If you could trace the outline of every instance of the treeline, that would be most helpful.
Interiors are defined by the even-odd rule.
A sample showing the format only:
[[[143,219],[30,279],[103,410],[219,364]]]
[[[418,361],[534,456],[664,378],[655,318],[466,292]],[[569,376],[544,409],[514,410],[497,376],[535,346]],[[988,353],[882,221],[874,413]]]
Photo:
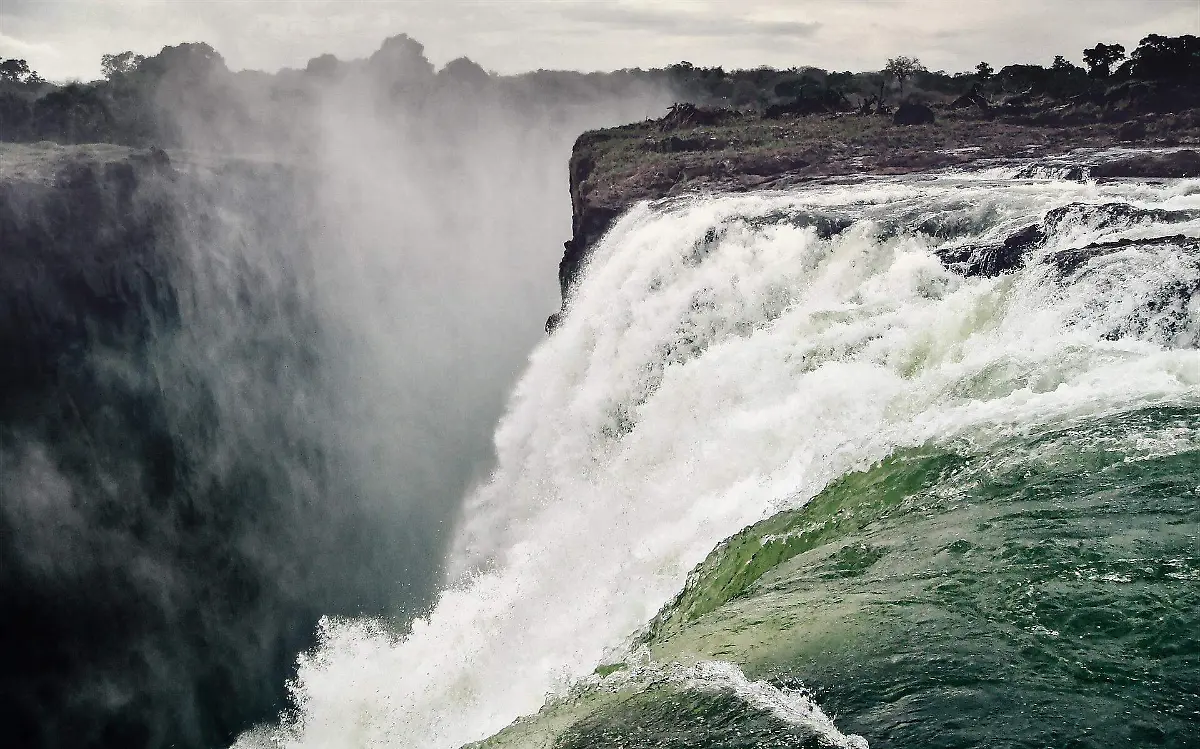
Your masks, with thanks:
[[[458,58],[438,70],[425,56],[423,45],[404,34],[389,38],[369,58],[345,61],[328,54],[313,59],[302,69],[288,69],[272,74],[256,71],[232,72],[217,51],[204,42],[169,46],[150,58],[128,52],[102,56],[103,80],[57,85],[45,81],[20,60],[0,61],[0,141],[103,142],[137,146],[232,146],[278,150],[304,141],[320,107],[338,106],[415,111],[449,117],[469,117],[471,105],[487,103],[552,116],[556,107],[593,101],[598,97],[638,96],[647,92],[650,76],[635,73],[583,74],[567,71],[542,71],[514,76],[496,76],[467,58]]]
[[[1189,35],[1174,37],[1148,35],[1128,56],[1122,45],[1101,43],[1082,52],[1086,68],[1074,64],[1061,55],[1055,57],[1051,65],[1012,64],[998,70],[984,61],[968,72],[929,71],[915,58],[899,57],[889,60],[882,70],[861,73],[828,71],[817,68],[794,68],[782,71],[768,67],[727,72],[720,68],[697,68],[686,62],[671,66],[664,71],[673,85],[692,103],[765,111],[781,107],[799,113],[860,108],[908,99],[931,103],[951,104],[973,94],[977,97],[1037,96],[1061,100],[1098,98],[1114,87],[1139,82],[1162,84],[1200,84],[1200,37]]]
[[[190,43],[167,47],[151,58],[127,52],[102,57],[104,79],[89,83],[50,84],[20,59],[0,60],[0,141],[103,142],[171,146],[201,142],[272,145],[304,136],[297,127],[330,90],[353,90],[378,99],[419,105],[431,99],[469,105],[480,98],[526,109],[584,102],[597,95],[631,95],[666,88],[679,102],[768,113],[807,113],[877,108],[905,98],[931,104],[975,102],[985,107],[991,96],[1036,96],[1062,100],[1095,99],[1112,87],[1137,81],[1170,85],[1200,82],[1200,37],[1149,35],[1129,54],[1121,45],[1102,43],[1083,51],[1084,68],[1058,55],[1050,66],[1019,64],[996,69],[984,61],[968,72],[929,71],[914,58],[895,57],[880,71],[853,73],[813,68],[726,70],[720,67],[697,67],[685,61],[662,69],[626,69],[603,74],[543,70],[515,76],[494,75],[467,58],[456,59],[437,71],[425,56],[422,45],[404,34],[388,39],[367,59],[344,61],[328,54],[310,60],[304,69],[286,69],[274,74],[229,70],[220,54],[206,43]]]

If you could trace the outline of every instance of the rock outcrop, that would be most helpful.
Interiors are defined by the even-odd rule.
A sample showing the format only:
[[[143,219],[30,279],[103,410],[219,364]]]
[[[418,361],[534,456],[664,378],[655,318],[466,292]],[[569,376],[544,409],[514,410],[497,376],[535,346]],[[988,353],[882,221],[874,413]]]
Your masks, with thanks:
[[[938,256],[949,269],[969,277],[993,277],[1015,269],[1023,265],[1028,252],[1043,243],[1047,237],[1041,226],[1031,225],[1010,236],[998,245],[978,247],[958,247],[939,251]]]

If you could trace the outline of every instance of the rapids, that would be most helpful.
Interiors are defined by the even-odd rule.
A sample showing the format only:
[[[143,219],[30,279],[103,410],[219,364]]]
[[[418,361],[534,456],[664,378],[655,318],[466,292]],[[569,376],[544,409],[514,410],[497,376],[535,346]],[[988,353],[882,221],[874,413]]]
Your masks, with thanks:
[[[444,590],[431,610],[400,631],[379,620],[325,619],[318,649],[304,656],[291,689],[294,707],[279,723],[242,736],[238,747],[454,747],[484,739],[543,706],[569,704],[588,689],[657,688],[673,680],[692,692],[716,690],[805,729],[829,745],[877,745],[867,720],[862,738],[841,733],[806,692],[783,691],[723,663],[661,663],[643,649],[645,627],[721,540],[780,511],[799,509],[840,478],[908,449],[943,451],[981,460],[1037,448],[1024,438],[1105,424],[1103,449],[1167,457],[1197,451],[1194,415],[1200,407],[1200,183],[1192,181],[1098,183],[1026,178],[997,169],[989,173],[870,179],[774,193],[684,198],[639,205],[624,216],[597,246],[560,326],[533,354],[496,433],[497,468],[468,498]],[[1034,224],[1045,234],[1016,270],[985,278],[958,273],[940,258],[995,245]],[[1183,414],[1181,425],[1122,432],[1123,416],[1159,410]],[[640,660],[640,665],[600,678],[597,665]]]

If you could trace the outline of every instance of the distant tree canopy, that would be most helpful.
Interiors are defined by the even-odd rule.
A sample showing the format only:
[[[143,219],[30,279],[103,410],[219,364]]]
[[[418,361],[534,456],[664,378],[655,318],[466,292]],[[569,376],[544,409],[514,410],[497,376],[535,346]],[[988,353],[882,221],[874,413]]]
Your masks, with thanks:
[[[447,63],[437,74],[439,78],[449,80],[458,83],[476,87],[486,85],[489,81],[490,75],[483,67],[466,57],[461,57]]]
[[[200,83],[210,76],[229,72],[222,56],[206,43],[185,43],[166,47],[155,56],[141,60],[135,69],[139,76],[171,80],[174,85],[186,85]]]
[[[925,67],[918,59],[904,56],[899,56],[888,60],[883,72],[897,81],[902,96],[905,82],[916,73],[926,71]]]
[[[5,59],[0,61],[0,82],[12,84],[21,84],[27,86],[39,86],[46,83],[37,72],[32,70],[24,59]]]
[[[285,70],[275,74],[230,71],[218,51],[201,42],[166,47],[149,58],[129,50],[101,56],[104,79],[90,84],[53,85],[45,82],[24,59],[0,59],[0,140],[106,141],[129,144],[175,146],[204,133],[219,141],[222,133],[252,133],[265,144],[294,129],[297,109],[312,105],[317,88],[349,77],[372,84],[362,89],[385,99],[423,101],[429,97],[452,96],[469,104],[484,94],[521,106],[553,101],[584,101],[598,91],[614,95],[648,86],[671,89],[678,102],[764,112],[811,113],[854,110],[879,111],[892,80],[900,94],[934,104],[972,95],[975,101],[997,94],[1102,101],[1104,92],[1132,81],[1160,82],[1167,87],[1200,80],[1200,37],[1148,35],[1129,54],[1120,44],[1100,43],[1082,52],[1086,70],[1058,54],[1049,65],[1011,64],[998,70],[985,61],[964,72],[927,71],[917,58],[904,56],[889,59],[881,71],[831,72],[813,67],[728,69],[698,66],[686,61],[655,69],[629,69],[605,73],[541,70],[514,76],[493,75],[468,58],[455,59],[436,72],[421,43],[402,33],[388,39],[367,59],[342,61],[330,54],[312,58],[302,70]],[[1172,93],[1159,98],[1172,107]]]
[[[71,143],[105,140],[111,139],[113,134],[113,117],[103,97],[95,88],[77,83],[68,85],[47,94],[36,101],[32,109],[33,126],[42,138]]]
[[[432,78],[435,68],[424,55],[424,46],[404,33],[386,39],[378,50],[368,58],[367,65],[377,73],[399,82],[428,79]]]
[[[131,73],[141,66],[146,58],[131,51],[126,51],[118,54],[103,54],[101,61],[101,67],[103,76],[110,81],[121,75]]]
[[[324,54],[315,58],[309,59],[304,72],[312,76],[323,78],[329,78],[334,76],[340,67],[340,62],[338,58],[331,54]]]
[[[24,82],[31,72],[29,67],[26,61],[22,59],[7,59],[0,62],[0,80],[11,82]]]
[[[1125,77],[1147,80],[1160,79],[1184,79],[1195,80],[1200,79],[1200,37],[1193,35],[1186,35],[1178,37],[1166,37],[1152,34],[1142,39],[1139,45],[1118,72]]]
[[[1112,73],[1112,65],[1125,58],[1126,54],[1125,48],[1119,44],[1107,44],[1101,43],[1084,51],[1084,60],[1088,68],[1089,75],[1096,78],[1109,78]]]
[[[1057,55],[1054,59],[1051,69],[1055,71],[1062,71],[1073,72],[1078,71],[1082,72],[1083,69],[1075,65],[1061,55]]]

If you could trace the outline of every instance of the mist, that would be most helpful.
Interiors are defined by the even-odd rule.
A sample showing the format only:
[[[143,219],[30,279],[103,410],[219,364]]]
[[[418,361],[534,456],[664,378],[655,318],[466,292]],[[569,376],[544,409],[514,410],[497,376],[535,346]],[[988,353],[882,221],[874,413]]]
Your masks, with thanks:
[[[216,747],[285,707],[285,685],[320,616],[381,616],[399,630],[433,599],[464,494],[492,468],[492,427],[559,297],[557,265],[571,228],[566,166],[572,142],[584,130],[658,115],[672,100],[669,91],[637,81],[591,86],[586,76],[499,78],[462,59],[435,73],[418,43],[401,35],[366,61],[314,60],[306,71],[232,75],[219,66],[171,68],[154,89],[153,130],[168,148],[169,166],[146,167],[128,196],[115,199],[89,146],[68,156],[88,177],[67,198],[96,194],[95,216],[65,211],[83,234],[97,233],[94,264],[63,269],[77,261],[45,201],[62,200],[53,190],[11,204],[13,232],[54,246],[55,265],[34,258],[28,276],[52,280],[7,288],[16,317],[0,321],[12,340],[44,355],[45,371],[9,379],[0,410],[0,536],[5,540],[0,585],[17,615],[2,634],[26,652],[5,666],[0,681],[19,743],[29,746]],[[57,310],[73,325],[62,340],[41,334],[61,328]],[[31,159],[62,160],[61,151],[35,151]]]

